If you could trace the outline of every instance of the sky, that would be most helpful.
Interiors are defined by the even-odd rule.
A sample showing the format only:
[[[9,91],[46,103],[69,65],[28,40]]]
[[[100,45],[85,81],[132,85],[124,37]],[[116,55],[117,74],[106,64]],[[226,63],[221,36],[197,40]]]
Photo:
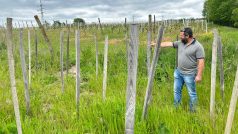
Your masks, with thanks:
[[[148,21],[148,14],[155,15],[156,19],[157,20],[187,18],[201,18],[204,0],[42,0],[43,6],[44,15],[43,19],[51,23],[55,20],[58,20],[62,22],[68,21],[69,23],[73,21],[73,19],[78,17],[84,19],[86,23],[98,22],[99,17],[102,23],[107,22],[123,22],[126,17],[128,22],[137,21]],[[35,22],[34,19],[34,15],[38,15],[41,19],[40,10],[40,0],[0,0],[0,23],[3,23],[7,17],[11,17],[15,21],[31,21]]]

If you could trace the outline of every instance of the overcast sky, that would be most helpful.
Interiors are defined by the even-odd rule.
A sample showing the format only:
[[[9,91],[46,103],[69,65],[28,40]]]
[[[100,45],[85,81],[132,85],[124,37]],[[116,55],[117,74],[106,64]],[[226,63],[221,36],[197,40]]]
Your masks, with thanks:
[[[67,20],[70,21],[77,17],[83,18],[87,22],[96,22],[99,20],[96,18],[101,18],[101,22],[123,22],[125,17],[126,17],[128,21],[133,21],[133,17],[135,21],[146,21],[149,14],[155,15],[157,20],[166,19],[177,18],[198,18],[202,17],[202,12],[204,0],[42,0],[43,5],[44,9],[44,19],[50,22],[54,20],[58,20],[63,21]],[[11,17],[15,20],[22,20],[27,21],[34,20],[33,16],[37,14],[40,18],[40,0],[0,0],[0,18],[1,22],[5,21],[7,17]]]

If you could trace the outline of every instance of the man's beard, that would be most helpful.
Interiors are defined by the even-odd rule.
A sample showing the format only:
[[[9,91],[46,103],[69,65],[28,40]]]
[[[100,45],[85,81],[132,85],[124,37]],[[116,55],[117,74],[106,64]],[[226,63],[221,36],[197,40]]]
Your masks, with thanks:
[[[185,44],[189,43],[188,42],[188,39],[184,38],[180,40],[182,41],[181,42]]]

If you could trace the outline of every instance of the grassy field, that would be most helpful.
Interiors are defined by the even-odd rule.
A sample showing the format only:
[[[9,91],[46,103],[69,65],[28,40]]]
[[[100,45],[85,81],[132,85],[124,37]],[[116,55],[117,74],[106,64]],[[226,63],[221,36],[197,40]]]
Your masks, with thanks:
[[[109,38],[108,71],[106,102],[102,101],[102,90],[104,37],[99,30],[81,30],[81,37],[80,41],[81,49],[81,79],[79,120],[76,114],[75,89],[75,77],[71,74],[65,77],[65,92],[61,93],[60,66],[60,44],[60,29],[48,29],[47,33],[53,45],[55,57],[53,66],[50,65],[50,55],[46,44],[39,30],[38,29],[39,45],[39,69],[35,69],[35,57],[34,40],[32,34],[32,73],[30,93],[31,105],[31,111],[30,115],[26,115],[25,101],[24,96],[24,89],[19,52],[19,30],[14,30],[14,52],[16,76],[17,88],[23,133],[109,133],[113,134],[120,133],[124,133],[125,127],[125,114],[127,74],[127,60],[126,53],[125,34],[117,29],[112,32],[109,28],[105,28],[103,32],[108,34]],[[189,99],[186,87],[183,91],[182,106],[176,111],[173,106],[173,73],[175,65],[175,49],[171,48],[162,48],[156,70],[152,95],[153,97],[148,110],[148,115],[146,120],[141,120],[144,99],[147,83],[146,54],[146,32],[140,32],[140,41],[138,63],[136,103],[135,126],[135,133],[141,134],[152,133],[188,134],[211,133],[224,133],[225,126],[231,95],[235,77],[238,54],[238,30],[233,28],[225,27],[214,25],[209,26],[209,32],[205,33],[201,28],[195,26],[194,33],[198,41],[204,45],[206,56],[206,63],[202,83],[197,85],[199,104],[197,113],[190,113],[188,104]],[[217,68],[216,105],[216,124],[214,130],[209,118],[211,69],[211,51],[213,35],[210,29],[217,27],[223,43],[223,53],[225,76],[225,98],[224,103],[221,99],[219,83],[219,71]],[[3,42],[0,47],[0,133],[17,133],[11,93],[6,47]],[[164,40],[176,40],[176,37],[179,32],[180,26],[166,27]],[[94,32],[96,32],[99,49],[99,76],[96,80],[95,69],[95,55]],[[74,30],[71,30],[70,37],[70,66],[75,66],[75,60]],[[238,133],[238,105],[237,107],[232,129],[233,134]],[[27,29],[24,32],[24,41],[26,61],[28,62],[27,33]],[[66,37],[65,42],[64,60],[66,61]],[[153,34],[153,38],[157,37]]]

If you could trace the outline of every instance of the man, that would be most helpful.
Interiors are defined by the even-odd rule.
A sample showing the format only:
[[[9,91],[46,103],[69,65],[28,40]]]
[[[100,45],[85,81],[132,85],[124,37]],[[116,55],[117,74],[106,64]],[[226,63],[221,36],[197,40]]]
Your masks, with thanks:
[[[204,62],[205,54],[203,46],[194,38],[193,39],[193,34],[192,29],[187,27],[180,31],[180,37],[181,41],[171,42],[163,42],[161,43],[161,47],[172,47],[172,46],[177,49],[178,49],[178,55],[177,60],[178,58],[178,64],[176,70],[175,68],[174,77],[174,104],[176,108],[180,103],[181,101],[182,88],[184,84],[186,85],[190,99],[190,109],[193,113],[195,111],[195,107],[197,102],[196,83],[197,83],[201,82],[202,78],[202,74],[204,67]]]

